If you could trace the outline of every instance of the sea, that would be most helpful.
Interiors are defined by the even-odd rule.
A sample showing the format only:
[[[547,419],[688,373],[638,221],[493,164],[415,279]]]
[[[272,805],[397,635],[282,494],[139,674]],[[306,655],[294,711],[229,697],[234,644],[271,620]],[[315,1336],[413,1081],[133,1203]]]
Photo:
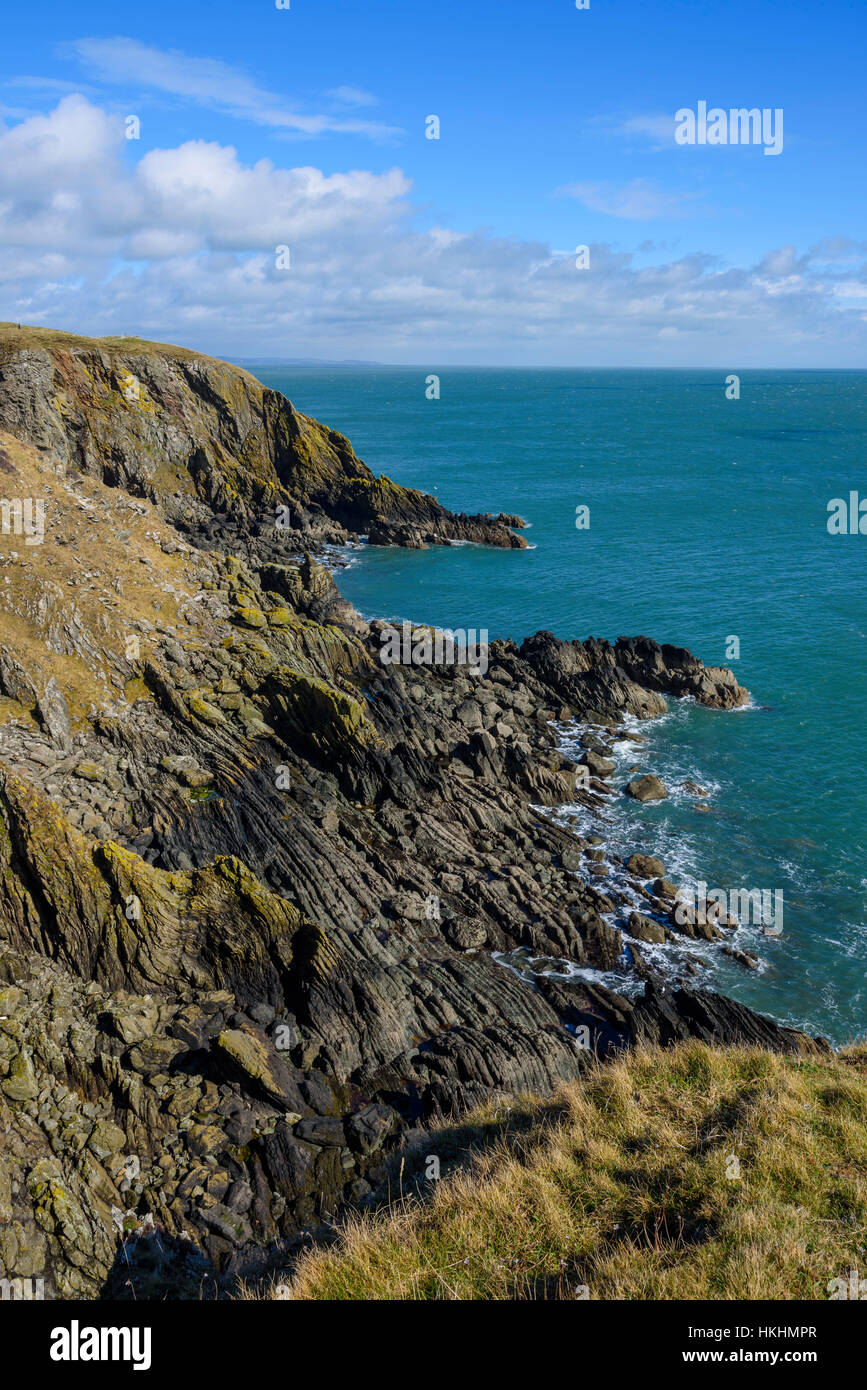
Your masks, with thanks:
[[[621,796],[608,803],[600,832],[615,851],[658,853],[678,884],[782,893],[782,932],[774,936],[745,920],[731,944],[759,955],[755,972],[706,947],[703,982],[787,1024],[844,1044],[867,1037],[867,371],[629,370],[246,365],[263,381],[288,396],[298,409],[343,432],[373,471],[433,494],[450,510],[516,513],[526,520],[527,551],[464,546],[419,550],[361,547],[347,552],[338,586],[364,615],[470,629],[517,641],[543,627],[567,639],[641,635],[687,647],[707,664],[728,664],[752,696],[747,708],[725,713],[676,699],[662,718],[631,725],[647,742],[617,746],[618,778],[634,768],[659,775],[672,793],[664,802],[640,804]],[[564,747],[573,746],[577,729],[562,728]],[[650,953],[663,970],[669,946]],[[856,526],[863,497],[865,535]],[[842,503],[849,520],[838,534]]]

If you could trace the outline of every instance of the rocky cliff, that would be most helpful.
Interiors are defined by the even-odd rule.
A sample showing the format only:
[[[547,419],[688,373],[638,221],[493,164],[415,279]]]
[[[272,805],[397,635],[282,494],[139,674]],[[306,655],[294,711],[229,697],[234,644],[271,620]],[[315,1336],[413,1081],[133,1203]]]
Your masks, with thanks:
[[[369,534],[373,543],[418,546],[461,540],[520,549],[527,544],[513,529],[524,525],[519,517],[454,515],[429,496],[372,474],[343,435],[298,412],[284,396],[263,386],[246,371],[184,349],[132,339],[90,339],[0,323],[0,426],[56,462],[153,501],[166,519],[202,541],[276,540],[278,558],[293,542],[346,541],[352,533]]]
[[[616,867],[595,838],[582,839],[552,814],[565,801],[596,809],[623,792],[610,784],[606,755],[625,713],[653,718],[673,693],[725,710],[748,698],[729,672],[646,638],[562,643],[548,633],[491,645],[484,678],[458,664],[382,665],[380,625],[364,623],[310,552],[357,529],[410,543],[457,538],[514,544],[513,518],[455,517],[424,496],[372,477],[346,441],[232,367],[160,345],[91,342],[36,332],[4,335],[0,360],[0,478],[6,496],[45,502],[42,542],[6,533],[0,544],[0,1278],[42,1277],[56,1296],[198,1292],[204,1281],[256,1274],[283,1259],[288,1244],[344,1203],[370,1201],[398,1153],[431,1117],[452,1116],[497,1093],[546,1092],[581,1073],[591,1052],[689,1037],[802,1051],[819,1045],[695,985],[694,939],[724,944],[728,925],[700,912],[680,923],[662,863],[641,854]],[[585,771],[560,752],[556,721],[584,721]],[[644,956],[641,941],[667,942],[678,981],[667,988]],[[623,980],[623,993],[564,972],[564,963],[592,966]],[[275,540],[272,509],[286,505],[296,522]]]

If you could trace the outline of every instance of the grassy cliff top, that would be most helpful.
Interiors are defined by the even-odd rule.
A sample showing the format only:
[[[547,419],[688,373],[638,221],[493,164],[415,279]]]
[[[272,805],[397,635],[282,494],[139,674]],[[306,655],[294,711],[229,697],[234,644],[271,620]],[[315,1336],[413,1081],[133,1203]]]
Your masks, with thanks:
[[[649,1050],[590,1068],[585,1079],[567,1086],[553,1102],[519,1104],[478,1112],[471,1122],[442,1136],[458,1149],[470,1139],[477,1151],[472,1161],[379,1214],[353,1217],[343,1225],[332,1248],[305,1253],[290,1285],[277,1285],[272,1296],[302,1299],[770,1299],[826,1299],[851,1268],[867,1266],[867,1047],[821,1057],[788,1057],[750,1049],[722,1050],[695,1043],[669,1051]],[[446,1151],[432,1137],[430,1152]]]
[[[202,360],[224,366],[254,380],[245,369],[207,354],[176,345],[147,340],[132,336],[91,337],[55,329],[0,321],[0,350],[61,350],[82,352],[101,352],[111,355],[165,357],[186,361]]]

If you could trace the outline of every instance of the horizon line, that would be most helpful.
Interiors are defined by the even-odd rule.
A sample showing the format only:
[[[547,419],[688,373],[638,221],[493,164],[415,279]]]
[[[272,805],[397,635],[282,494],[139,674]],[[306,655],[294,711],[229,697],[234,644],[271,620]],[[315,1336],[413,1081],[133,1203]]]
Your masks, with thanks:
[[[205,354],[238,365],[260,365],[306,367],[372,367],[399,370],[429,370],[570,371],[632,371],[665,372],[669,371],[710,372],[730,371],[735,368],[719,366],[656,366],[637,364],[513,364],[481,363],[473,364],[401,363],[346,359],[309,359],[245,356],[231,356],[214,352]],[[827,365],[770,365],[737,367],[739,373],[770,371],[838,371],[867,372],[867,364],[860,366],[831,364]]]

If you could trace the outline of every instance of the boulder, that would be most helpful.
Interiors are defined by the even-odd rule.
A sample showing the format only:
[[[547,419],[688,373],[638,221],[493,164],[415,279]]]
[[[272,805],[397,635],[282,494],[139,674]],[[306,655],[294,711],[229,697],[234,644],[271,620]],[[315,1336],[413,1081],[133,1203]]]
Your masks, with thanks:
[[[186,1050],[183,1043],[172,1038],[158,1037],[147,1037],[129,1049],[129,1064],[133,1070],[146,1077],[169,1071],[176,1058]]]
[[[663,783],[658,777],[652,774],[647,774],[629,781],[625,788],[626,794],[641,802],[645,802],[664,799],[669,795]]]
[[[616,768],[616,764],[612,759],[605,757],[598,753],[591,750],[583,753],[579,761],[586,766],[593,777],[604,779],[613,774]]]
[[[455,916],[448,920],[445,927],[445,933],[448,940],[458,949],[463,951],[479,949],[484,946],[487,940],[487,929],[482,922],[466,916]]]
[[[643,880],[655,879],[662,881],[665,871],[665,866],[662,860],[654,856],[641,853],[637,853],[628,858],[626,866],[630,873]]]
[[[293,1072],[276,1053],[272,1055],[263,1037],[241,1028],[233,1028],[220,1031],[213,1044],[215,1053],[228,1075],[238,1078],[243,1086],[254,1095],[258,1095],[286,1111],[291,1111],[300,1119],[299,1108],[302,1103]]]
[[[455,718],[469,730],[480,730],[483,726],[482,715],[480,707],[476,702],[468,699],[462,702],[455,711]]]
[[[664,943],[666,934],[663,926],[649,917],[638,912],[632,912],[629,916],[627,925],[630,935],[642,941],[655,944]]]
[[[346,1120],[345,1127],[346,1138],[350,1148],[359,1153],[367,1155],[382,1147],[387,1137],[399,1127],[399,1118],[391,1107],[385,1104],[379,1103],[365,1106]]]
[[[663,877],[659,877],[654,880],[650,886],[653,893],[658,897],[671,900],[677,899],[678,891],[677,885]]]

